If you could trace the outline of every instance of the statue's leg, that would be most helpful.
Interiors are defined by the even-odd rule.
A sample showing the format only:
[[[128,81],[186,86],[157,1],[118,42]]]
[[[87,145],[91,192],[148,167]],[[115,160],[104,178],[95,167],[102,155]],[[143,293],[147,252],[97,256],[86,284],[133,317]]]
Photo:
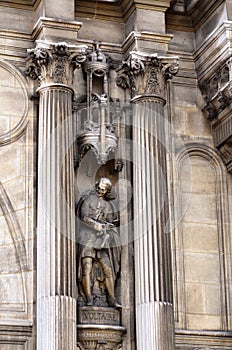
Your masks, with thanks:
[[[90,277],[92,269],[92,258],[90,257],[84,257],[82,260],[82,270],[83,268],[82,277],[82,287],[87,301],[87,305],[90,306],[93,304],[93,298],[91,294],[91,281]]]
[[[105,256],[101,258],[100,261],[103,271],[105,277],[105,281],[106,287],[108,294],[108,302],[109,306],[115,306],[116,304],[114,288],[114,282],[112,270],[109,258],[106,256]]]

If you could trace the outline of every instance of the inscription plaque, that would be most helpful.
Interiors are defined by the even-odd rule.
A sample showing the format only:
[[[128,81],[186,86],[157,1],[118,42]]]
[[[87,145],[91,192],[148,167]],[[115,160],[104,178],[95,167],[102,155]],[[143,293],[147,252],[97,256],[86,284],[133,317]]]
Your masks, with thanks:
[[[78,314],[78,323],[81,324],[86,324],[91,325],[89,324],[104,325],[120,325],[120,311],[112,308],[104,307],[94,307],[82,306],[84,307],[79,307]]]

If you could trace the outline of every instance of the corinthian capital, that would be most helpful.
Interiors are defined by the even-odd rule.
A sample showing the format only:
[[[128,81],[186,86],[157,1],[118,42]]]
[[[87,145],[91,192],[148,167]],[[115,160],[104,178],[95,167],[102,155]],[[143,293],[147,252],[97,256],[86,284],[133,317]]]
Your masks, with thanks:
[[[86,53],[87,46],[83,45],[69,45],[63,42],[56,43],[40,40],[37,43],[36,48],[28,50],[27,65],[25,73],[27,75],[31,78],[38,81],[41,86],[46,84],[57,83],[63,84],[72,85],[73,69],[78,68],[82,62],[86,60]]]
[[[169,57],[159,56],[156,54],[147,54],[140,52],[132,51],[127,61],[123,62],[122,66],[118,70],[117,85],[125,89],[129,88],[131,91],[131,97],[142,95],[155,95],[164,96],[165,86],[166,81],[172,78],[178,71],[178,57]]]

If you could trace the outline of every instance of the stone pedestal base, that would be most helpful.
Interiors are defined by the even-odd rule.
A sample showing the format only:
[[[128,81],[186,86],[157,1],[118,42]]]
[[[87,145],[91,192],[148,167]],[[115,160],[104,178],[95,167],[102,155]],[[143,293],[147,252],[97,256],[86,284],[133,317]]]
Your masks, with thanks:
[[[102,325],[77,325],[77,350],[116,350],[120,349],[120,345],[122,344],[122,337],[126,330],[125,328],[120,326]]]
[[[120,310],[117,310],[111,307],[103,307],[86,306],[82,307],[79,307],[78,311],[77,340],[77,350],[117,350],[121,348],[120,346],[122,343],[122,338],[126,331],[125,328],[120,326],[121,322],[120,318],[121,314]]]

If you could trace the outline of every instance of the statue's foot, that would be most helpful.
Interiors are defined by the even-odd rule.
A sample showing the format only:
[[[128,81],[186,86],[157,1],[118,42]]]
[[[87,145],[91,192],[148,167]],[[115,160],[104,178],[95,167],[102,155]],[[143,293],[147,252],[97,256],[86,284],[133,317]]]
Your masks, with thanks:
[[[115,298],[111,297],[109,297],[108,300],[108,304],[110,307],[114,307],[116,309],[122,309],[122,306],[118,303],[117,302]]]
[[[93,304],[93,297],[91,296],[87,298],[86,305],[88,306],[92,306]]]

